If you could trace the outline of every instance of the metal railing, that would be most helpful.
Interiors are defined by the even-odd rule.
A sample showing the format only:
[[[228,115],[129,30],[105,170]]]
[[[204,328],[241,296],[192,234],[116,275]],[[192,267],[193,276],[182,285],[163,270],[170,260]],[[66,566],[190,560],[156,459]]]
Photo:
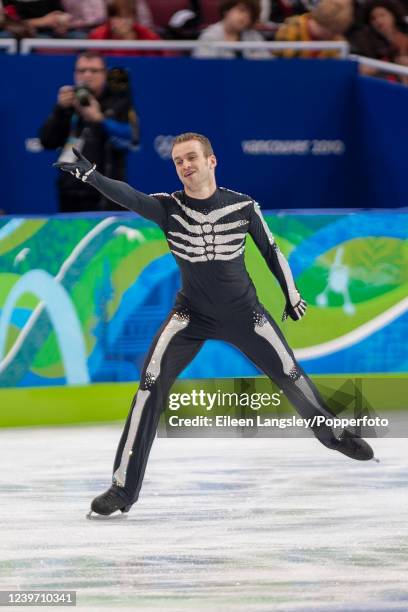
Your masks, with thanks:
[[[211,43],[207,41],[192,40],[184,41],[169,41],[165,40],[145,41],[96,40],[82,39],[49,39],[29,38],[20,40],[20,51],[21,55],[27,55],[38,49],[45,50],[65,49],[80,50],[84,49],[113,50],[172,51],[192,51],[201,47],[214,47],[218,49],[239,51],[248,50],[267,50],[272,53],[291,50],[296,51],[338,51],[340,59],[346,58],[358,62],[359,65],[371,68],[375,71],[403,76],[408,76],[408,67],[401,65],[377,60],[349,53],[349,46],[347,42],[338,41],[290,42],[264,41],[238,42],[227,42],[219,41]],[[18,54],[18,43],[14,38],[0,40],[0,49],[5,49],[7,54]]]
[[[373,59],[362,56],[350,54],[348,58],[352,60],[357,61],[359,65],[368,67],[380,72],[393,74],[401,76],[408,76],[408,67],[401,65]]]
[[[349,52],[349,45],[345,42],[322,41],[318,42],[273,42],[267,41],[227,42],[219,41],[212,43],[205,41],[168,41],[164,40],[150,41],[130,41],[75,39],[44,39],[33,38],[21,40],[21,54],[27,55],[36,49],[101,49],[158,51],[162,50],[181,51],[190,51],[202,47],[242,51],[247,50],[265,50],[278,52],[288,50],[293,50],[297,51],[308,50],[316,51],[321,50],[329,50],[338,51],[341,58],[347,57]]]
[[[0,49],[4,49],[7,54],[16,54],[18,50],[17,40],[13,38],[0,38]]]

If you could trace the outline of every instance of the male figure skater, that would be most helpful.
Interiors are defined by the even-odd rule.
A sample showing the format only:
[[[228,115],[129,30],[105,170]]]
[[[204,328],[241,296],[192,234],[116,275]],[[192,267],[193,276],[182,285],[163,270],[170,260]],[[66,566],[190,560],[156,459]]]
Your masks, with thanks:
[[[294,282],[288,263],[280,251],[261,213],[259,205],[250,197],[227,189],[217,187],[215,176],[217,161],[210,142],[206,137],[195,133],[185,133],[175,138],[171,155],[184,190],[169,194],[163,193],[148,195],[135,190],[125,183],[104,177],[87,159],[75,151],[78,161],[71,163],[58,163],[54,165],[97,188],[104,196],[158,224],[165,234],[171,251],[181,270],[182,286],[172,310],[160,328],[147,355],[138,390],[134,398],[115,458],[112,487],[92,501],[91,512],[107,516],[118,510],[126,513],[138,498],[150,449],[155,435],[159,417],[172,384],[178,375],[194,357],[207,339],[222,339],[238,347],[268,376],[276,382],[304,419],[318,416],[333,417],[317,390],[299,365],[276,323],[258,300],[255,288],[245,268],[244,253],[246,234],[250,234],[280,285],[286,300],[283,317],[297,321],[305,314],[306,306]],[[329,426],[313,427],[313,434],[326,446],[357,460],[373,459],[373,450],[363,439],[345,429],[338,439]]]

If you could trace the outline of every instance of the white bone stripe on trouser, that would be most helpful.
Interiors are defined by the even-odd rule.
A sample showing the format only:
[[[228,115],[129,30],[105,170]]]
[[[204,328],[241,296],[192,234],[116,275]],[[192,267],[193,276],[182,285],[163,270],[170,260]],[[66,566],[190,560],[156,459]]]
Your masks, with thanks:
[[[284,373],[289,376],[296,366],[292,358],[286,349],[280,338],[267,319],[262,325],[255,325],[255,332],[259,335],[267,340],[276,351],[282,363]],[[315,407],[323,414],[330,418],[333,416],[319,403],[313,391],[308,384],[306,379],[302,376],[296,380],[292,380],[294,384]]]
[[[151,394],[150,390],[143,390],[139,388],[133,409],[127,437],[122,453],[121,462],[118,468],[113,475],[113,482],[119,486],[124,487],[126,479],[126,473],[129,461],[132,454],[132,449],[137,433],[143,411],[147,401]],[[146,374],[148,373],[151,380],[157,380],[160,373],[162,357],[169,344],[173,337],[188,325],[189,319],[181,319],[178,314],[174,314],[160,336],[157,342],[150,360],[146,368]]]

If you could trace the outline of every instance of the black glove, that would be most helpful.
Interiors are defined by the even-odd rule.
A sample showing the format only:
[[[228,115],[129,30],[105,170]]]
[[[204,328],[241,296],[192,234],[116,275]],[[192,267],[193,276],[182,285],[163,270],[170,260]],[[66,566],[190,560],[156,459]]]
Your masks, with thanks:
[[[67,172],[69,172],[78,179],[82,180],[83,182],[87,181],[90,175],[96,168],[95,164],[92,165],[90,161],[85,158],[76,148],[73,148],[73,152],[77,158],[77,161],[71,163],[65,162],[58,162],[53,164],[53,166]]]
[[[300,320],[304,315],[306,311],[307,307],[307,303],[299,296],[300,298],[298,302],[294,306],[288,301],[284,310],[282,317],[282,321],[285,321],[289,316],[292,320],[296,321]]]

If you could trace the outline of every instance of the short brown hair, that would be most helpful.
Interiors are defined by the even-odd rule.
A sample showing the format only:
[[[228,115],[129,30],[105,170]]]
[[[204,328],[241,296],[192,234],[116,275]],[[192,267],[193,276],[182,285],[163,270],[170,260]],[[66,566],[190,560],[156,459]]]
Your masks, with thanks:
[[[195,140],[201,143],[204,154],[207,157],[214,154],[213,148],[209,139],[205,136],[197,133],[191,132],[186,132],[188,133],[183,133],[175,137],[173,141],[172,148],[173,149],[175,145],[193,140]]]
[[[79,59],[83,58],[88,59],[99,59],[106,69],[106,63],[105,59],[101,53],[96,50],[87,50],[79,53],[76,58],[76,63]]]
[[[240,5],[244,6],[250,14],[251,18],[251,25],[255,24],[258,20],[260,15],[260,4],[259,0],[222,0],[220,3],[220,14],[222,19],[228,11],[237,6]]]

